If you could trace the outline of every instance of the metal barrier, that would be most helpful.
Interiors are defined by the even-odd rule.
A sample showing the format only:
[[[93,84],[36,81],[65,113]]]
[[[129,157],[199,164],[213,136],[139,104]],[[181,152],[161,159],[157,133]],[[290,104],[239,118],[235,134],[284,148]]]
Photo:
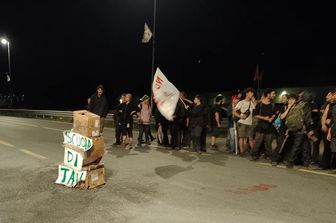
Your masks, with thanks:
[[[61,121],[68,122],[72,122],[73,120],[73,111],[69,111],[49,110],[40,110],[20,109],[0,109],[0,115],[19,117],[32,118],[37,118],[44,119]],[[114,118],[112,113],[108,113],[108,114],[105,120],[105,126],[110,127],[114,127]],[[222,130],[225,131],[227,130],[227,118],[223,118],[222,121]],[[153,116],[151,120],[151,125],[155,125],[155,120]],[[137,125],[138,123],[137,119],[135,114],[134,119],[134,124]]]

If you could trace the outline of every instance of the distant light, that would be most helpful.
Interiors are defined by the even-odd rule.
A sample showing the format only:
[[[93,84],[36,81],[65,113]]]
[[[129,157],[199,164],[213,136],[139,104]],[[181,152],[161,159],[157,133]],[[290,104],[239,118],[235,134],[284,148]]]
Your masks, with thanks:
[[[1,38],[1,43],[5,45],[9,42],[7,40],[3,38],[2,40]]]
[[[286,91],[285,92],[284,90],[280,95],[281,96],[282,96],[288,93]]]

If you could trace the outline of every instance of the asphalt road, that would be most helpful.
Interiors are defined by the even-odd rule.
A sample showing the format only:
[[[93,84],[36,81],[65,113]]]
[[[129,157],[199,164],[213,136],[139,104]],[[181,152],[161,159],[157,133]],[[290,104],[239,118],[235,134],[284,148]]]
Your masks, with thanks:
[[[0,116],[0,223],[9,222],[91,222],[132,222],[136,223],[167,222],[195,223],[200,222],[221,223],[225,222],[254,223],[286,222],[305,223],[334,223],[336,208],[336,174],[320,171],[307,170],[298,168],[290,169],[275,167],[263,162],[254,162],[219,151],[211,151],[201,155],[185,150],[173,151],[158,147],[154,144],[149,147],[137,148],[130,150],[110,146],[114,141],[114,131],[108,128],[104,132],[107,152],[103,159],[106,173],[106,184],[99,188],[88,190],[69,188],[55,183],[58,173],[58,164],[63,163],[62,131],[72,128],[72,124],[51,121]],[[225,148],[221,139],[220,148]]]

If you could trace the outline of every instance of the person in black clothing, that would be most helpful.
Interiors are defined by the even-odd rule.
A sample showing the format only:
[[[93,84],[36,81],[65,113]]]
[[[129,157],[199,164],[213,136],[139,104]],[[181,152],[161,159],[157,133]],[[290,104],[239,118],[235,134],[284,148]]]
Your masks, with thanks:
[[[122,118],[121,120],[122,114],[122,109],[118,110],[119,105],[124,103],[125,103],[125,101],[126,93],[123,93],[120,97],[119,102],[121,103],[117,106],[115,108],[114,118],[115,126],[115,134],[116,142],[112,145],[121,145],[122,137]]]
[[[257,118],[258,122],[255,128],[256,133],[254,146],[251,153],[252,160],[256,160],[259,156],[260,148],[263,142],[265,142],[266,156],[271,157],[272,153],[272,139],[274,138],[275,130],[272,124],[276,116],[274,106],[272,102],[276,95],[274,89],[266,89],[264,93],[264,97],[256,106],[254,113],[254,117]]]
[[[192,146],[195,151],[200,154],[201,154],[202,144],[202,132],[204,127],[206,114],[206,108],[202,103],[200,95],[196,95],[194,99],[194,104],[190,109],[189,111],[190,123],[189,123],[191,131]]]
[[[104,132],[103,131],[104,125],[104,120],[106,117],[108,113],[108,102],[106,97],[104,94],[104,89],[103,85],[98,85],[96,89],[96,93],[91,96],[89,101],[88,110],[93,113],[99,116],[100,116],[100,133]]]
[[[275,166],[280,163],[283,159],[289,147],[285,147],[286,141],[285,143],[286,137],[286,135],[287,127],[285,123],[288,112],[291,107],[295,102],[297,100],[297,96],[293,94],[289,95],[286,94],[281,96],[281,104],[278,109],[279,113],[279,116],[281,120],[281,123],[277,133],[277,146],[275,150],[272,155],[272,165]]]
[[[330,164],[329,162],[330,169],[335,169],[336,167],[336,121],[336,106],[332,106],[331,110],[331,119],[330,126],[328,129],[327,139],[330,143],[330,149],[331,153]],[[335,89],[332,93],[332,102],[336,102],[336,91]]]
[[[122,130],[122,137],[123,139],[122,144],[127,148],[125,149],[129,149],[133,148],[132,142],[133,136],[133,115],[137,115],[138,111],[139,113],[139,108],[133,103],[132,102],[132,95],[130,94],[126,94],[125,99],[125,103],[118,105],[116,109],[121,111],[120,114],[120,119]]]
[[[181,149],[182,145],[181,140],[181,127],[186,111],[185,107],[181,99],[179,99],[177,103],[174,115],[174,120],[169,123],[170,125],[171,141],[171,145],[172,149],[177,149],[177,150]]]
[[[215,99],[215,103],[211,109],[210,110],[210,126],[211,144],[211,148],[213,149],[217,149],[218,147],[216,143],[216,139],[219,137],[221,124],[222,116],[222,109],[224,102],[224,96],[220,94],[218,95],[217,95]]]
[[[190,147],[191,143],[190,133],[190,129],[187,124],[189,119],[187,110],[193,103],[194,102],[188,99],[187,100],[187,96],[186,92],[182,91],[180,93],[180,97],[181,99],[184,103],[186,111],[185,113],[181,127],[181,137],[182,147]]]
[[[320,144],[322,139],[321,122],[321,118],[322,114],[320,110],[320,107],[314,100],[311,104],[313,124],[313,128],[315,139],[312,143],[312,164],[317,165],[319,164],[320,150]]]
[[[332,113],[332,111],[336,101],[333,100],[333,95],[336,94],[336,90],[328,93],[326,97],[326,103],[322,106],[321,110],[322,114],[321,123],[322,137],[324,148],[324,149],[321,161],[319,167],[324,170],[330,169],[331,167],[330,162],[331,164],[331,157],[332,155],[330,146],[330,142],[327,138],[328,129],[331,127]]]

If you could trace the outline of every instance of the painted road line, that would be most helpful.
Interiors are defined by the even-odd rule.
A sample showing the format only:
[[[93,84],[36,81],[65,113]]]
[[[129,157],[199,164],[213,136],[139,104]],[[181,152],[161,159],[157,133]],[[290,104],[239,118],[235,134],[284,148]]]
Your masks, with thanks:
[[[59,131],[64,132],[65,130],[54,128],[46,127],[42,127],[42,128],[50,130]]]
[[[304,172],[320,175],[329,176],[336,177],[336,174],[331,174],[318,171],[311,170],[299,168],[295,170],[297,170],[303,172]],[[272,165],[268,163],[264,163],[261,162],[257,163],[257,164],[265,166],[272,166]],[[278,166],[274,166],[280,168],[287,169],[286,166],[280,165],[276,165]]]
[[[4,141],[0,140],[0,144],[1,144],[8,147],[15,147],[15,146],[11,144]]]
[[[18,150],[20,151],[35,158],[42,160],[44,160],[49,159],[45,157],[38,154],[32,152],[28,150],[22,149]]]
[[[257,162],[257,164],[265,166],[273,166],[269,163]]]
[[[39,127],[39,126],[31,124],[30,124],[19,122],[13,121],[15,122],[11,121],[6,121],[6,124],[22,125],[30,127]]]
[[[299,169],[299,171],[304,172],[306,172],[320,175],[329,176],[336,177],[336,174],[331,174],[317,171],[304,169]]]

